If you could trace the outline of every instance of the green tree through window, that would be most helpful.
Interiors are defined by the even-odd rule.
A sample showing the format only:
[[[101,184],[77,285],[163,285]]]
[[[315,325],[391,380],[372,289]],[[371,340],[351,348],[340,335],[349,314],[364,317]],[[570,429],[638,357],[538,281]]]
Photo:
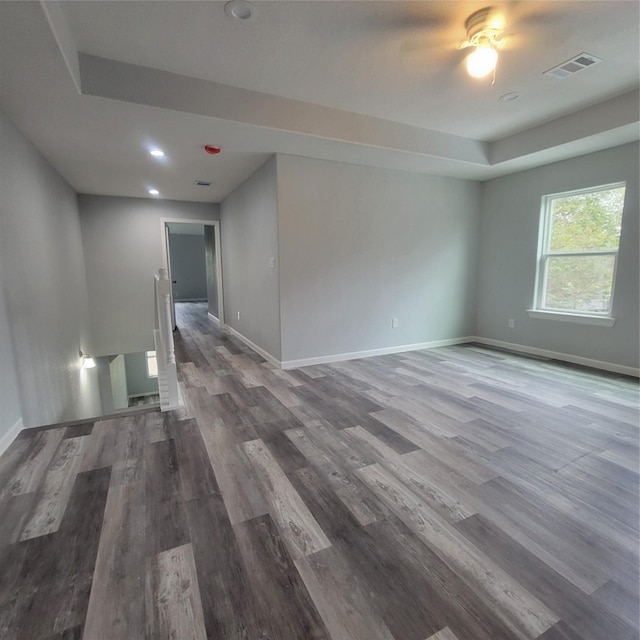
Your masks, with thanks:
[[[621,227],[625,190],[625,184],[615,184],[582,191],[546,196],[543,200],[543,227],[538,278],[537,309],[584,314],[597,314],[610,315],[615,270]]]

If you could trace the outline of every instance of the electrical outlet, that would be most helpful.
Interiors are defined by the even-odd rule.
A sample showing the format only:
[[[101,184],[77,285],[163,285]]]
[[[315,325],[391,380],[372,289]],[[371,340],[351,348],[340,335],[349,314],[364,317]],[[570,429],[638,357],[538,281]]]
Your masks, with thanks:
[[[391,325],[392,328],[398,328],[399,324],[399,322],[398,318],[392,318]]]
[[[508,327],[510,328],[514,328],[515,326],[515,320],[511,318],[511,319],[508,320]]]
[[[237,311],[237,320],[240,320],[240,311]]]
[[[269,260],[269,268],[271,269],[275,269],[275,257],[270,257]]]

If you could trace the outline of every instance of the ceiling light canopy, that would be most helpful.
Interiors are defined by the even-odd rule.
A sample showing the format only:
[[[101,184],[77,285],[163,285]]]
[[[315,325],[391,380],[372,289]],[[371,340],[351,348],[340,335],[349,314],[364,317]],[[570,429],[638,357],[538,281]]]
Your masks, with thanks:
[[[504,94],[499,97],[499,100],[503,102],[510,102],[516,100],[520,97],[520,93],[516,92],[509,92]]]
[[[150,188],[149,190],[148,188],[148,193],[151,195],[155,196],[159,195],[159,191],[158,190],[154,188]]]
[[[461,48],[473,47],[474,51],[467,57],[466,65],[467,71],[472,77],[482,78],[494,71],[498,60],[498,50],[503,44],[502,34],[504,27],[504,17],[492,7],[487,7],[473,13],[466,21],[465,25],[468,40],[462,44]]]
[[[164,157],[165,155],[165,153],[160,149],[156,148],[149,150],[150,155],[151,155],[155,157]]]
[[[225,5],[225,12],[228,17],[234,18],[240,20],[247,20],[253,17],[255,14],[256,9],[254,5],[245,0],[232,0]]]

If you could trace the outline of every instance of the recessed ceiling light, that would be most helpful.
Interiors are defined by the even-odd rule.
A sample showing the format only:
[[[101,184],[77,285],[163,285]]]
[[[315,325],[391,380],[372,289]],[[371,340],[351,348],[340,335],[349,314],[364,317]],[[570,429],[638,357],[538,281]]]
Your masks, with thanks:
[[[147,190],[150,195],[159,195],[159,191],[157,189],[151,188]]]
[[[228,17],[234,18],[240,20],[248,20],[254,16],[256,10],[255,6],[246,0],[232,0],[225,5],[225,12]]]
[[[154,156],[155,157],[164,157],[165,155],[165,153],[160,149],[154,148],[156,149],[152,149],[149,151],[150,155]]]
[[[516,92],[508,92],[499,97],[499,100],[504,102],[508,102],[516,100],[520,97],[520,93]]]

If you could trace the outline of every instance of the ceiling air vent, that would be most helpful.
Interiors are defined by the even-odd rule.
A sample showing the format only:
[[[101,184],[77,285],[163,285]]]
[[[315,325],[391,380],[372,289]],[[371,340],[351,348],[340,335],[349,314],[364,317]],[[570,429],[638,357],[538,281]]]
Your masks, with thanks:
[[[196,180],[194,184],[197,186],[201,186],[206,187],[211,186],[212,183],[208,181],[198,180]]]
[[[563,63],[544,72],[543,75],[547,75],[559,79],[563,79],[578,72],[601,62],[602,60],[592,55],[583,52],[577,56],[564,62]]]

